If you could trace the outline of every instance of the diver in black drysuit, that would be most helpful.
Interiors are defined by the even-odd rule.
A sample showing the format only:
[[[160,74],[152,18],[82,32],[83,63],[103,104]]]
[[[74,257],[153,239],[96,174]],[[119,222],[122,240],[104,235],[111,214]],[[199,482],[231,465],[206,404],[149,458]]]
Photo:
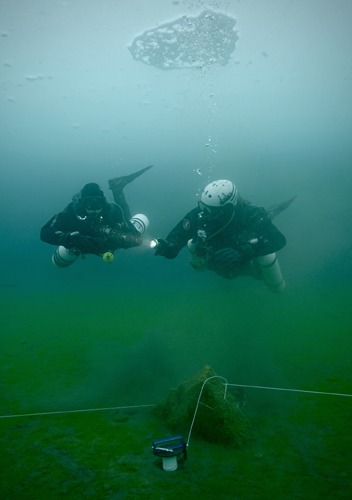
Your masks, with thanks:
[[[222,200],[215,206],[210,206],[200,202],[198,206],[186,214],[183,218],[169,233],[165,239],[157,239],[155,254],[171,259],[175,258],[183,248],[187,245],[191,253],[191,266],[197,270],[210,270],[228,279],[232,279],[242,275],[248,275],[261,280],[261,275],[254,259],[258,257],[274,253],[286,246],[286,238],[272,222],[273,218],[289,206],[295,198],[268,208],[258,207],[240,197],[233,183],[225,180],[226,186]],[[233,196],[232,201],[229,197],[226,201],[226,196]],[[229,194],[225,192],[229,186]]]
[[[73,199],[65,209],[52,217],[40,230],[40,239],[44,242],[54,245],[61,245],[68,249],[73,249],[81,254],[92,254],[101,255],[107,252],[113,252],[121,247],[125,249],[141,245],[142,241],[141,235],[130,221],[131,215],[123,190],[132,181],[151,168],[151,165],[130,175],[116,178],[109,180],[109,186],[112,191],[115,203],[108,203],[103,191],[97,183],[88,183],[83,188]]]

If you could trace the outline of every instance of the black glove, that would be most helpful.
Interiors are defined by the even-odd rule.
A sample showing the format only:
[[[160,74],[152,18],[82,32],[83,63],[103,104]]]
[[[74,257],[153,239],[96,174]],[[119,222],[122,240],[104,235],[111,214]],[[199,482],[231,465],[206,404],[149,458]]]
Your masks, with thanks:
[[[101,249],[101,239],[96,237],[86,236],[82,235],[77,232],[72,233],[66,233],[62,236],[62,240],[61,244],[67,248],[75,248],[80,252],[84,254],[99,254]]]
[[[214,253],[212,261],[213,266],[216,271],[220,273],[223,273],[231,270],[237,266],[242,262],[242,255],[239,251],[232,248],[224,248]]]
[[[209,248],[207,242],[202,238],[197,237],[192,240],[193,252],[195,254],[200,257],[205,257],[207,253]]]
[[[221,249],[214,253],[212,260],[212,266],[214,270],[220,274],[225,274],[236,269],[253,258],[255,253],[252,245],[248,243],[241,246],[237,249],[234,249],[229,247]]]
[[[176,257],[179,251],[179,249],[173,244],[165,240],[161,239],[157,239],[157,244],[155,252],[155,256],[159,256],[157,255],[163,256],[169,259],[172,259]]]

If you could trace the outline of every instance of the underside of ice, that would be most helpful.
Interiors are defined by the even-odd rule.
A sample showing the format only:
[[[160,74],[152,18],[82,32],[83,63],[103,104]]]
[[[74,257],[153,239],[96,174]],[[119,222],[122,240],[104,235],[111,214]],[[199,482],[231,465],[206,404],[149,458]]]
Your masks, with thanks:
[[[238,35],[234,28],[236,23],[235,19],[223,13],[206,10],[196,17],[185,15],[171,22],[163,24],[155,28],[146,31],[134,39],[129,49],[134,59],[161,69],[198,68],[211,64],[226,65],[229,61],[238,39]]]

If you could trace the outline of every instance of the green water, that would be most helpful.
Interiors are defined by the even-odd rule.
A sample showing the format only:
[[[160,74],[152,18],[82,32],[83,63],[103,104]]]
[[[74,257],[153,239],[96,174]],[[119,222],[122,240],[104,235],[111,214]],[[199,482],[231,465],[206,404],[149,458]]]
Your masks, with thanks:
[[[138,288],[122,293],[107,289],[97,295],[88,290],[78,293],[7,289],[2,296],[1,415],[156,404],[166,396],[169,389],[191,377],[207,363],[230,383],[345,393],[352,394],[351,359],[351,289],[338,287],[326,289],[320,286],[289,288],[281,295],[273,295],[260,283],[241,284],[217,281],[206,286]],[[164,472],[150,450],[152,441],[172,435],[156,417],[151,407],[80,413],[68,413],[0,419],[1,435],[1,499],[76,498],[189,498],[194,495],[222,499],[289,499],[352,498],[351,435],[352,398],[247,388],[245,411],[251,422],[251,439],[242,450],[208,443],[191,436],[188,460],[174,472]]]

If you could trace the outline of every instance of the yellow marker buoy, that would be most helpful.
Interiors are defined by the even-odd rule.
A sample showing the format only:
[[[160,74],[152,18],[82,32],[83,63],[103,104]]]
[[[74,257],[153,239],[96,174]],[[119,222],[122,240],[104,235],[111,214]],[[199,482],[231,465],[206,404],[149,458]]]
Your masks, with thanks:
[[[111,252],[105,252],[102,257],[104,262],[107,263],[111,264],[114,260],[115,258],[113,253]]]

